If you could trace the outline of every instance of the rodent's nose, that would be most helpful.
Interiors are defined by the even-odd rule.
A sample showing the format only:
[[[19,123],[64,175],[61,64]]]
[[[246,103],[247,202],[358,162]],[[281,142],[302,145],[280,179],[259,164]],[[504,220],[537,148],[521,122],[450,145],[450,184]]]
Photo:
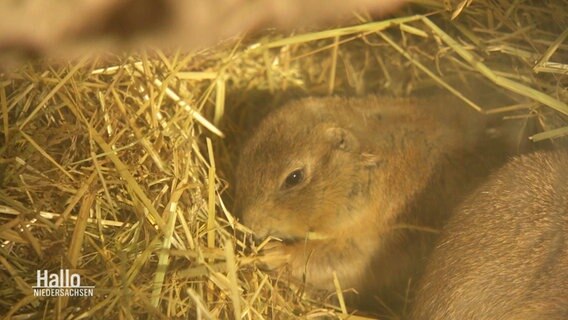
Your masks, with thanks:
[[[270,233],[270,227],[264,219],[262,219],[262,215],[256,210],[252,210],[248,209],[249,210],[243,210],[241,215],[242,223],[246,226],[253,231],[256,240],[261,240],[267,237]]]

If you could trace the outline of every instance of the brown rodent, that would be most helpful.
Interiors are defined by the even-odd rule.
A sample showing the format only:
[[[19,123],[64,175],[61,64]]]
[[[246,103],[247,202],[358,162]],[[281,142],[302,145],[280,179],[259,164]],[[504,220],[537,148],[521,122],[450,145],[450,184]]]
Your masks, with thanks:
[[[332,273],[336,272],[343,289],[354,288],[372,304],[377,304],[375,296],[392,287],[402,287],[401,297],[408,280],[416,275],[417,266],[428,250],[428,244],[435,234],[427,229],[440,227],[444,216],[488,170],[483,158],[472,156],[471,151],[483,136],[477,115],[466,108],[444,100],[402,100],[371,96],[362,98],[308,98],[292,102],[267,116],[242,150],[236,172],[236,211],[260,240],[270,235],[285,240],[279,245],[272,245],[265,253],[268,258],[274,257],[274,263],[267,262],[270,268],[286,265],[295,279],[304,279],[308,286],[320,289],[333,289]]]
[[[514,159],[495,174],[470,197],[450,220],[433,254],[417,293],[412,319],[426,319],[430,320],[445,319],[524,319],[568,319],[568,152],[539,152]]]

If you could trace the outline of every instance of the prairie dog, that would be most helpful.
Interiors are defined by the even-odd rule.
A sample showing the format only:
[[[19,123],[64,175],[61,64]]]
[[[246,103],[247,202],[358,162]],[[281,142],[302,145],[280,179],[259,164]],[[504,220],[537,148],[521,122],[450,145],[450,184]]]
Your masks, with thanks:
[[[405,287],[409,277],[414,277],[419,263],[427,251],[434,234],[423,229],[440,227],[444,216],[488,169],[483,159],[471,156],[472,149],[484,137],[478,114],[446,100],[415,100],[393,99],[370,96],[361,98],[310,98],[293,101],[267,116],[241,151],[236,173],[236,212],[260,240],[270,235],[282,239],[282,243],[272,245],[265,253],[270,268],[286,266],[294,279],[303,279],[310,288],[329,290],[333,288],[333,271],[337,273],[342,289],[354,288],[363,296],[372,297],[371,305],[377,303],[372,296],[394,287]]]
[[[516,158],[496,173],[470,197],[449,221],[443,235],[433,253],[417,293],[412,319],[525,319],[568,319],[568,152],[540,152]]]

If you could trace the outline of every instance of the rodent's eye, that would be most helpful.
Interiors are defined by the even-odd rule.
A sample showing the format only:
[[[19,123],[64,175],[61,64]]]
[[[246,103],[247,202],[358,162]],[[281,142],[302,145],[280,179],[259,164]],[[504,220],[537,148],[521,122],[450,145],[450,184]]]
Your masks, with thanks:
[[[283,187],[284,188],[290,188],[295,186],[299,184],[304,181],[305,176],[304,169],[297,169],[293,171],[286,177]]]

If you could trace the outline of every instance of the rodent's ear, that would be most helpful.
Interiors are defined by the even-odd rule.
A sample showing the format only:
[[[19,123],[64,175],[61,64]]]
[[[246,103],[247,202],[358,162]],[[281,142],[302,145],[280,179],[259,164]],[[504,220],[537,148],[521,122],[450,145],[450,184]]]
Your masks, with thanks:
[[[348,151],[354,151],[358,149],[359,143],[356,137],[348,130],[342,128],[336,127],[326,128],[325,135],[326,139],[331,142],[334,147],[341,150]]]

